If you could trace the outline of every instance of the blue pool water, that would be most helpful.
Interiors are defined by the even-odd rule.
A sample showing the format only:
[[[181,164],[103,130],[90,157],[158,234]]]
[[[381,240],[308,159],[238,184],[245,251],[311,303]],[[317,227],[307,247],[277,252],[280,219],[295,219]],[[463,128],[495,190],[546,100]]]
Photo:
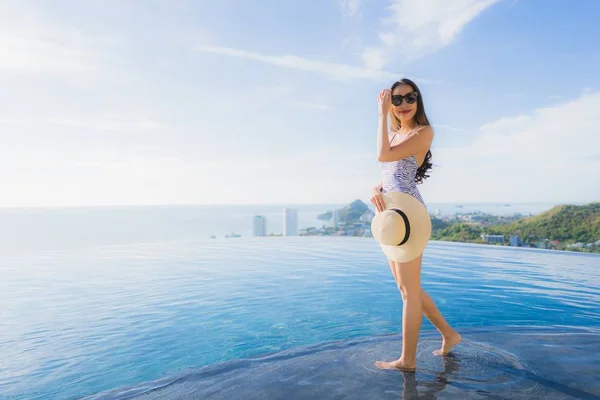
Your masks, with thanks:
[[[373,361],[395,357],[400,354],[401,299],[386,261],[373,239],[342,237],[273,237],[205,240],[179,240],[168,242],[87,247],[61,251],[0,256],[1,314],[0,345],[0,399],[147,399],[440,398],[600,399],[600,259],[598,255],[453,243],[431,242],[425,254],[422,275],[423,285],[451,324],[463,334],[464,341],[450,357],[435,357],[430,352],[439,345],[439,337],[430,323],[424,319],[416,374],[376,370]]]

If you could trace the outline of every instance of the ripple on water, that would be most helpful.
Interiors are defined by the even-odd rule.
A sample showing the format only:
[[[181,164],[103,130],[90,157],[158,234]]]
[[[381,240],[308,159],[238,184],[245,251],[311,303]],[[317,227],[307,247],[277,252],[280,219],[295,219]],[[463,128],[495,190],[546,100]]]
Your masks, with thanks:
[[[380,370],[373,365],[376,360],[391,360],[400,353],[400,335],[379,336],[324,343],[292,349],[260,357],[229,361],[193,370],[125,390],[109,392],[85,398],[89,400],[134,398],[139,400],[168,399],[343,399],[351,398],[364,399],[394,398],[411,399],[423,398],[450,399],[551,399],[579,398],[600,399],[600,387],[593,377],[600,371],[590,363],[581,363],[583,354],[597,351],[600,346],[597,334],[581,333],[566,335],[549,335],[542,332],[468,332],[465,340],[447,357],[434,356],[432,352],[439,347],[440,339],[429,332],[420,339],[418,351],[418,368],[415,374],[391,370]],[[590,378],[589,384],[581,389],[569,384],[573,374],[577,374],[578,364]],[[526,358],[527,349],[537,345],[544,345],[544,359],[534,356]],[[553,359],[551,352],[560,353],[561,374],[555,377],[556,366],[544,360]],[[568,357],[564,357],[564,340],[578,343],[570,349]],[[514,353],[502,349],[507,344]]]

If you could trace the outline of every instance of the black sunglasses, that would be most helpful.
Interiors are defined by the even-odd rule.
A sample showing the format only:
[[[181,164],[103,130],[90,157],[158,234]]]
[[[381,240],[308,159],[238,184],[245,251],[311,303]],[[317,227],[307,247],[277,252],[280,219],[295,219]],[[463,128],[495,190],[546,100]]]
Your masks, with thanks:
[[[403,99],[406,99],[406,103],[408,104],[412,104],[416,102],[418,96],[417,92],[411,92],[405,95],[392,95],[391,98],[391,103],[395,106],[400,106],[402,103]]]

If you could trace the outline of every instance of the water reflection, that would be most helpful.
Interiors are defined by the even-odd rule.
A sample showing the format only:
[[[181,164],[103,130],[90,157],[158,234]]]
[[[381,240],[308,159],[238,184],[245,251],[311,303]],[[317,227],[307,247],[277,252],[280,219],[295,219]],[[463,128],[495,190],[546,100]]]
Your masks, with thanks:
[[[451,381],[452,374],[458,374],[460,362],[459,357],[453,354],[442,357],[443,367],[443,371],[436,373],[433,380],[424,380],[418,381],[416,373],[410,372],[402,372],[403,382],[403,389],[401,399],[403,400],[428,399],[438,399],[437,394],[444,390]]]

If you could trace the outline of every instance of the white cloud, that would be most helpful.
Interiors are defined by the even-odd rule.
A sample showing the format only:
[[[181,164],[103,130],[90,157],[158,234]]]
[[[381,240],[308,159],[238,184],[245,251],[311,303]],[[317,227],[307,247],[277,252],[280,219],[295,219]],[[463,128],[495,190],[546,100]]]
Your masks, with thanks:
[[[404,61],[414,60],[450,44],[470,21],[474,19],[487,8],[499,0],[392,0],[389,10],[391,16],[383,20],[384,29],[379,35],[379,44],[364,50],[363,59],[366,65],[371,68],[383,68],[394,55],[401,55]]]
[[[279,55],[275,56],[265,55],[259,53],[225,47],[215,46],[201,46],[196,49],[201,52],[217,54],[252,60],[285,68],[322,73],[334,79],[346,80],[359,79],[368,79],[382,81],[387,81],[401,78],[401,74],[397,73],[368,68],[364,68],[338,63],[311,60],[293,55]],[[433,82],[432,80],[417,78],[422,82]]]
[[[140,134],[149,131],[153,131],[168,128],[165,124],[159,122],[148,116],[106,114],[108,115],[101,115],[85,116],[79,115],[74,117],[55,115],[8,115],[5,117],[0,117],[0,126],[4,125],[5,127],[18,128],[46,129],[54,127],[61,128],[73,128],[88,131],[121,132],[125,133]]]
[[[3,193],[0,206],[32,206],[180,204],[293,203],[323,201],[346,201],[348,196],[355,197],[363,195],[376,183],[368,176],[369,170],[342,156],[331,156],[336,153],[330,149],[318,149],[310,153],[300,152],[290,155],[277,155],[267,158],[251,156],[224,160],[216,156],[193,159],[184,159],[175,155],[150,156],[141,151],[128,151],[122,148],[106,149],[87,149],[81,152],[29,150],[2,148],[0,152],[0,186],[12,189]],[[369,165],[376,166],[371,160],[367,160]],[[227,182],[237,182],[233,186]]]
[[[504,118],[481,127],[482,134],[474,144],[482,156],[499,159],[528,160],[552,163],[561,160],[568,160],[576,163],[580,157],[600,155],[600,93],[585,94],[574,100],[554,106],[536,110],[533,114]]]
[[[438,128],[445,129],[458,132],[468,132],[468,130],[463,128],[446,125],[440,124],[432,124],[433,128]]]
[[[372,48],[368,48],[364,50],[362,55],[365,66],[370,69],[378,70],[384,67],[386,63],[386,55],[382,49]]]
[[[113,45],[113,40],[93,38],[85,34],[80,30],[69,24],[60,23],[40,14],[36,9],[27,7],[24,3],[9,3],[0,4],[0,73],[58,75],[75,79],[97,75],[103,71],[104,60],[99,50]]]
[[[342,12],[346,17],[351,18],[357,17],[359,14],[361,0],[341,0],[340,2],[340,6],[342,10]]]
[[[592,93],[586,92],[575,100],[536,110],[529,114],[502,118],[482,126],[476,139],[467,147],[431,149],[434,155],[434,165],[439,165],[431,175],[431,182],[422,187],[436,201],[587,201],[600,199],[600,105],[600,92]]]

